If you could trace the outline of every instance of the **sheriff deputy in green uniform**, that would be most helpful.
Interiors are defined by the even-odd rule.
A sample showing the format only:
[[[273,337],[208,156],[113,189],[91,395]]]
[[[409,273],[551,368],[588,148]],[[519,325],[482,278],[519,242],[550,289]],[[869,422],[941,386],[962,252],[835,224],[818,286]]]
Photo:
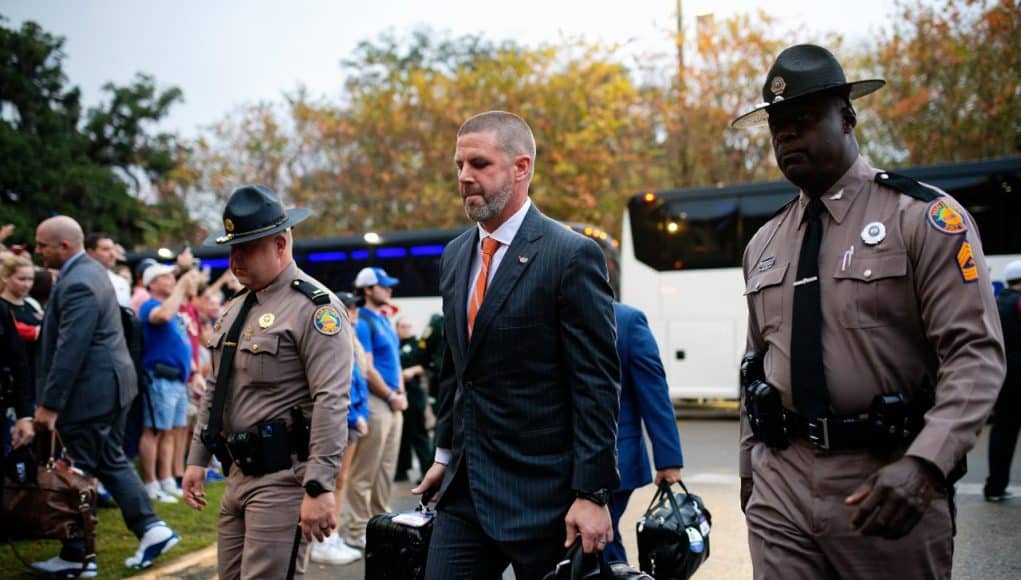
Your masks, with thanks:
[[[336,296],[295,266],[293,259],[291,227],[309,216],[308,209],[284,209],[276,195],[263,185],[247,185],[232,192],[223,215],[224,232],[212,235],[206,243],[230,247],[230,269],[245,287],[214,327],[210,342],[215,383],[206,391],[196,426],[183,485],[184,500],[197,511],[206,506],[203,483],[210,457],[215,454],[229,470],[226,492],[221,500],[218,536],[218,566],[220,579],[303,577],[306,543],[313,537],[322,541],[337,525],[333,489],[347,437],[346,419],[352,370],[352,333],[345,310]]]

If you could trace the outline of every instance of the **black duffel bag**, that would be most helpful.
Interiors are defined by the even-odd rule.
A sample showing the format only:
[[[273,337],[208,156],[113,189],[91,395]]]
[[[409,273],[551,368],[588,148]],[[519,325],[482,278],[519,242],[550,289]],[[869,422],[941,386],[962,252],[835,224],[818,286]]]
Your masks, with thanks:
[[[658,580],[689,579],[709,556],[710,550],[709,538],[711,527],[711,516],[700,497],[689,493],[683,482],[679,482],[684,492],[674,495],[669,484],[662,483],[644,515],[637,523],[637,537],[640,569]]]
[[[634,570],[625,562],[616,562],[608,563],[602,551],[592,554],[583,554],[581,537],[578,537],[568,550],[563,561],[557,564],[556,568],[545,575],[544,580],[654,580],[647,574]]]

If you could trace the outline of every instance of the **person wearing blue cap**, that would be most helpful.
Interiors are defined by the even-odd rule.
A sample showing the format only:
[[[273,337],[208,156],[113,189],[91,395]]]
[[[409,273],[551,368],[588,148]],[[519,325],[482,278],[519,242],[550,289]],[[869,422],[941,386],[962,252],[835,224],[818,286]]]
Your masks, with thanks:
[[[356,334],[365,351],[368,360],[366,376],[370,392],[368,433],[359,441],[351,466],[339,528],[345,543],[351,547],[362,549],[365,545],[365,532],[368,521],[375,514],[389,512],[389,503],[400,445],[403,423],[403,412],[407,407],[400,361],[400,342],[393,325],[382,311],[382,307],[389,303],[398,279],[390,276],[382,268],[366,267],[357,274],[354,284],[354,294],[364,297],[365,305],[359,310]]]

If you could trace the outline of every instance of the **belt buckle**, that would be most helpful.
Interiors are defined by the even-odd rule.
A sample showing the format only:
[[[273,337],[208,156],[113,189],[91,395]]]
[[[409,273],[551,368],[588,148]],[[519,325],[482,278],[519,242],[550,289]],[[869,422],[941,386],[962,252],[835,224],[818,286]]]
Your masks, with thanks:
[[[828,417],[820,417],[807,420],[806,428],[808,440],[816,447],[826,450],[830,450],[830,444],[828,426]]]

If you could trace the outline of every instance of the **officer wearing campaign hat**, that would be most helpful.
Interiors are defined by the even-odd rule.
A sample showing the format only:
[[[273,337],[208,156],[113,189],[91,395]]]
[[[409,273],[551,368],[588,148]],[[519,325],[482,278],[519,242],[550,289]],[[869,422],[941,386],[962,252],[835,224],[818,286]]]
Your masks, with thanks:
[[[881,88],[883,80],[847,81],[838,60],[823,47],[799,44],[781,52],[764,80],[762,102],[733,121],[735,128],[768,124],[778,167],[800,192],[756,233],[745,250],[743,265],[749,314],[748,349],[752,353],[744,381],[740,456],[741,500],[747,521],[755,577],[949,577],[951,568],[953,482],[963,474],[963,462],[991,409],[1004,375],[1003,347],[992,288],[975,221],[956,200],[936,188],[871,166],[859,152],[854,130],[857,120],[851,101]]]
[[[205,392],[191,446],[183,485],[184,501],[197,510],[206,506],[203,484],[207,465],[214,454],[229,468],[227,488],[219,508],[218,565],[220,578],[285,578],[293,565],[298,579],[303,575],[306,544],[313,537],[322,541],[336,526],[336,504],[332,494],[347,438],[347,417],[352,370],[352,332],[345,307],[337,297],[295,265],[292,253],[293,241],[290,228],[308,217],[308,209],[285,209],[276,194],[262,185],[246,185],[232,192],[223,214],[223,231],[212,234],[206,245],[230,246],[230,268],[244,287],[214,326],[209,343],[215,380]]]

